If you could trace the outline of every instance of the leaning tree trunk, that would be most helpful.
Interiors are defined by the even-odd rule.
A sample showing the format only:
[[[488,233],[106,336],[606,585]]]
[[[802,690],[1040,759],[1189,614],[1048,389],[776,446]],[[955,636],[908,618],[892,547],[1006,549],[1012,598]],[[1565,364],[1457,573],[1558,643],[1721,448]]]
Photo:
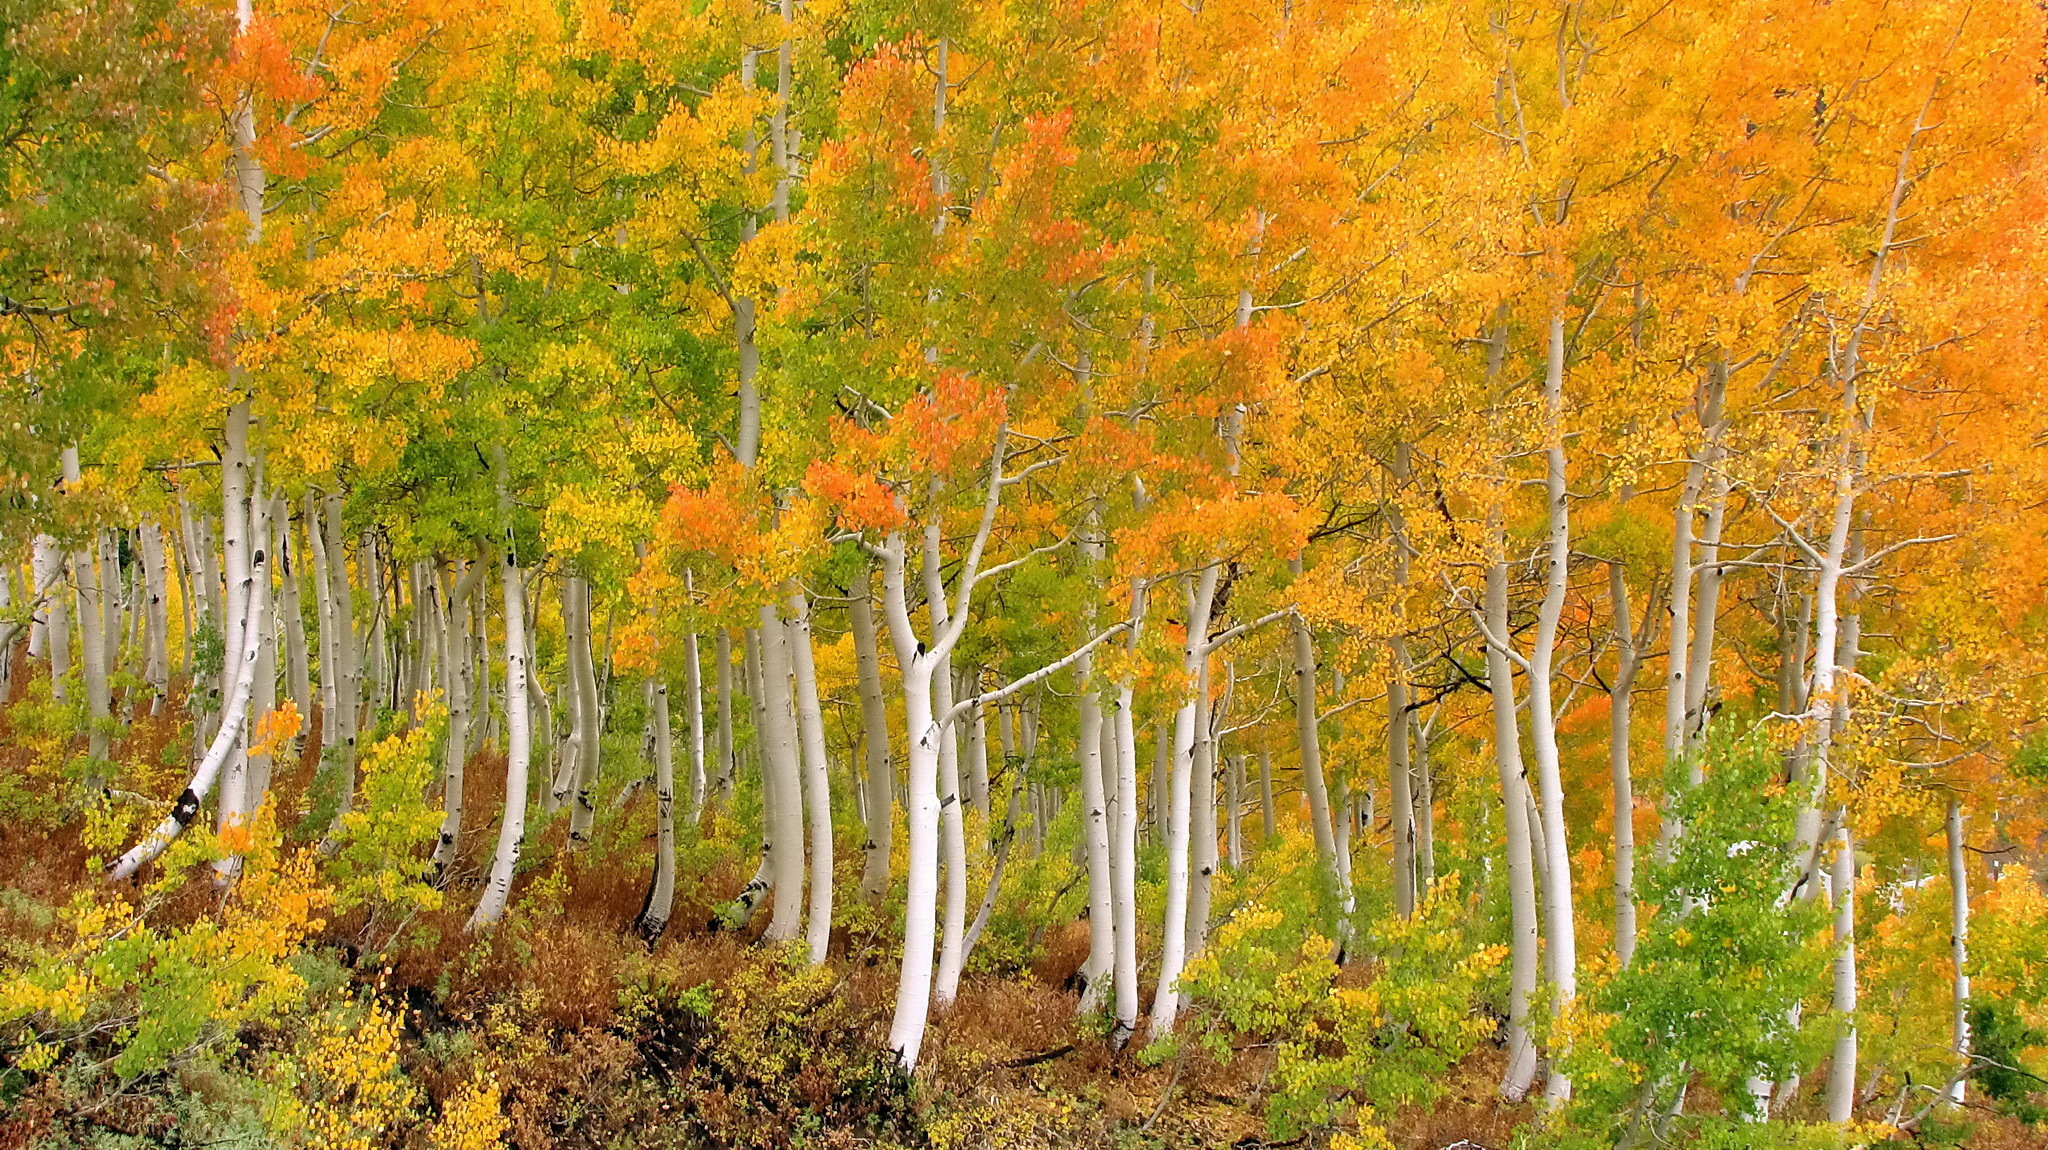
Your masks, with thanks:
[[[239,743],[243,733],[258,663],[257,627],[245,627],[235,636],[237,676],[222,713],[221,722],[203,758],[166,819],[110,867],[110,878],[116,881],[131,879],[141,867],[158,858],[200,813],[202,802],[215,784],[232,748]],[[268,588],[263,555],[257,554],[251,564],[249,590],[252,601],[251,619],[263,610]]]

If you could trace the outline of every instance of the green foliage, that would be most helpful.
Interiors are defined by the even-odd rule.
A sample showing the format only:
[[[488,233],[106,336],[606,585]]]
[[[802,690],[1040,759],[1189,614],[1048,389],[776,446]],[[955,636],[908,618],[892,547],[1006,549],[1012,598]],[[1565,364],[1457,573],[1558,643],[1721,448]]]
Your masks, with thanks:
[[[147,890],[140,905],[116,891],[84,891],[66,912],[71,941],[42,947],[0,981],[0,1031],[16,1066],[43,1071],[74,1051],[109,1060],[109,1069],[124,1079],[157,1070],[204,1042],[233,1032],[244,1023],[276,1015],[298,1001],[306,985],[288,960],[322,921],[315,915],[328,901],[306,853],[283,856],[267,803],[254,823],[220,838],[195,827],[165,854],[164,878]],[[168,894],[185,883],[191,866],[239,854],[243,871],[218,908],[183,926],[152,926],[152,913]]]
[[[1366,1144],[1384,1136],[1374,1118],[1375,1109],[1428,1105],[1441,1094],[1447,1069],[1475,1049],[1494,1027],[1473,1009],[1487,977],[1506,955],[1503,947],[1472,948],[1461,925],[1475,908],[1453,877],[1436,885],[1411,919],[1385,918],[1364,939],[1372,977],[1363,987],[1341,985],[1330,942],[1278,910],[1249,905],[1220,930],[1208,951],[1191,963],[1181,982],[1191,1002],[1203,1008],[1212,1023],[1201,1039],[1216,1057],[1227,1060],[1238,1037],[1268,1039],[1278,1046],[1267,1118],[1269,1135],[1276,1140],[1296,1138],[1306,1129],[1344,1122],[1355,1123]]]
[[[2035,1099],[2048,1088],[2048,1082],[2024,1068],[2023,1053],[2048,1045],[2048,1033],[2027,1024],[2008,1001],[1981,998],[1970,1003],[1969,1014],[1974,1056],[1982,1063],[1974,1078],[1976,1082],[2001,1109],[2031,1126],[2048,1122],[2048,1107]]]
[[[342,914],[364,905],[432,910],[441,906],[441,893],[426,881],[433,867],[429,852],[443,816],[427,796],[438,762],[436,751],[446,720],[446,710],[437,703],[428,707],[419,724],[369,744],[361,759],[359,792],[354,807],[340,817],[331,841],[333,851],[325,872],[334,889],[335,909]]]
[[[1724,1098],[1740,1100],[1751,1074],[1780,1079],[1809,1062],[1814,1053],[1787,1021],[1789,1011],[1820,976],[1830,955],[1813,942],[1823,911],[1808,901],[1781,902],[1795,862],[1792,843],[1797,800],[1781,785],[1782,753],[1759,732],[1731,738],[1723,727],[1709,733],[1705,782],[1678,795],[1673,810],[1684,829],[1668,862],[1647,867],[1641,887],[1644,909],[1655,909],[1631,966],[1599,979],[1583,992],[1577,1017],[1568,1020],[1573,1049],[1566,1066],[1575,1084],[1570,1123],[1588,1130],[1632,1130],[1667,1104],[1690,1075],[1706,1082]]]

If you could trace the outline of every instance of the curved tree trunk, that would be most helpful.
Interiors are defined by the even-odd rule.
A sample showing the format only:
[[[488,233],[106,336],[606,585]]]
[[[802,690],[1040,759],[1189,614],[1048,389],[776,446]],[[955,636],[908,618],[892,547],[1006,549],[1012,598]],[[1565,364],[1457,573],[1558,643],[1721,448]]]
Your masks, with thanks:
[[[510,524],[511,504],[503,448],[494,447],[500,515],[506,519],[505,536],[502,541],[501,574],[504,602],[506,664],[505,707],[508,736],[505,801],[499,836],[484,893],[467,924],[470,930],[496,923],[504,913],[523,840],[532,736],[528,694],[528,646],[524,579],[521,574]]]

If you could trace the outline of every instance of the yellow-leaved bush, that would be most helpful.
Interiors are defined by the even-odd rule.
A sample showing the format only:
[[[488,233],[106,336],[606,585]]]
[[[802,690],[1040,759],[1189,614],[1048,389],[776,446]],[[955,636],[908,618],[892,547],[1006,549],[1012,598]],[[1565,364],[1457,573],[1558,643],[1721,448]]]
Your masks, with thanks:
[[[8,1044],[27,1048],[17,1063],[25,1069],[49,1068],[72,1049],[104,1058],[111,1047],[110,1069],[125,1079],[161,1068],[198,1045],[250,1022],[279,1015],[300,1002],[307,986],[290,961],[307,937],[325,926],[321,914],[331,902],[309,851],[283,851],[272,806],[267,802],[250,823],[218,835],[196,826],[165,854],[161,878],[136,896],[122,888],[82,891],[64,913],[70,941],[38,948],[20,967],[0,977],[0,1029],[13,1030]],[[239,855],[242,873],[221,899],[189,924],[156,926],[149,920],[196,864]]]

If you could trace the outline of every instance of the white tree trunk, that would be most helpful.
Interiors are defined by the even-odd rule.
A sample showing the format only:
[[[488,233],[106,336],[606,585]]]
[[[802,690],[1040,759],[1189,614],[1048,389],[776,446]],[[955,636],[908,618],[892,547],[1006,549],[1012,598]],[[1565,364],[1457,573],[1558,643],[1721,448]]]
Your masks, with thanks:
[[[1136,889],[1138,821],[1139,817],[1135,731],[1133,718],[1134,686],[1129,678],[1118,684],[1117,706],[1114,713],[1116,756],[1116,814],[1111,837],[1112,909],[1115,953],[1113,967],[1116,1023],[1111,1040],[1120,1044],[1135,1030],[1140,1009]],[[1134,610],[1133,640],[1139,614]]]
[[[811,964],[820,965],[828,958],[832,929],[835,858],[830,793],[829,762],[816,676],[810,603],[800,588],[790,585],[788,603],[792,616],[786,630],[792,656],[799,738],[802,754],[804,805],[806,809],[810,843],[810,891],[806,936]]]
[[[523,841],[532,737],[528,693],[528,644],[524,580],[519,567],[511,525],[512,506],[503,447],[494,446],[499,512],[505,523],[500,564],[504,603],[506,664],[505,709],[508,735],[505,801],[499,836],[484,893],[467,924],[471,930],[497,923],[504,913]]]
[[[1292,665],[1297,739],[1302,785],[1308,801],[1311,830],[1317,853],[1328,876],[1332,898],[1340,905],[1349,902],[1349,891],[1337,850],[1329,798],[1321,760],[1316,689],[1317,665],[1313,638],[1307,621],[1297,613],[1290,620]],[[1340,946],[1348,939],[1348,924],[1339,923],[1337,932]],[[1297,579],[1303,573],[1300,559],[1290,564]]]
[[[855,652],[857,682],[862,711],[866,798],[866,834],[861,892],[864,899],[873,901],[885,894],[891,881],[894,813],[894,776],[873,609],[871,564],[865,561],[853,590],[849,614]]]
[[[249,404],[245,399],[228,408],[224,452],[222,458],[222,555],[226,578],[222,635],[228,649],[236,649],[243,634],[259,647],[257,674],[260,670],[260,619],[252,612],[250,463],[247,439],[250,425]],[[245,739],[231,747],[222,774],[218,818],[221,831],[246,823],[251,809],[247,793],[248,764]],[[221,692],[225,699],[239,670],[232,662],[223,662]],[[236,872],[239,860],[223,859],[215,868],[224,879]],[[248,716],[251,725],[260,720],[261,713]]]
[[[343,541],[342,498],[338,492],[329,492],[324,496],[327,567],[332,587],[332,653],[336,670],[335,709],[335,748],[340,767],[340,814],[353,809],[356,774],[356,758],[361,688],[354,620],[354,600]]]
[[[1833,866],[1832,895],[1835,903],[1834,938],[1838,951],[1833,966],[1832,1009],[1840,1018],[1841,1029],[1835,1040],[1826,1095],[1826,1104],[1829,1122],[1845,1123],[1853,1117],[1856,1094],[1858,1041],[1854,1014],[1857,1004],[1857,984],[1854,910],[1856,875],[1853,838],[1845,811],[1838,812],[1837,851]]]
[[[1548,509],[1548,567],[1545,595],[1539,608],[1537,630],[1529,660],[1529,704],[1546,863],[1544,909],[1547,930],[1546,947],[1555,1014],[1565,1016],[1576,993],[1575,923],[1572,906],[1572,867],[1567,843],[1555,713],[1551,692],[1552,667],[1569,572],[1570,546],[1563,435],[1564,318],[1560,311],[1550,317],[1545,389],[1547,415],[1546,494]],[[1546,1079],[1545,1096],[1554,1105],[1570,1097],[1570,1080],[1554,1068],[1562,1049],[1552,1054],[1553,1069]]]
[[[1952,796],[1947,805],[1945,824],[1948,872],[1951,902],[1952,1020],[1952,1050],[1967,1065],[1971,1057],[1971,1040],[1968,1012],[1971,982],[1968,970],[1968,936],[1970,905],[1964,838],[1964,823],[1960,799]],[[1965,1078],[1958,1077],[1947,1089],[1946,1100],[1950,1106],[1961,1106],[1965,1099]]]
[[[715,638],[715,676],[718,753],[718,772],[713,793],[720,806],[730,807],[734,787],[736,766],[732,698],[732,664],[731,633],[728,628],[720,627]]]
[[[159,713],[168,694],[170,670],[168,639],[168,583],[164,537],[160,524],[152,519],[144,521],[138,534],[140,557],[143,568],[145,603],[144,645],[144,679],[152,689],[151,714]]]
[[[445,875],[459,860],[461,827],[464,813],[464,783],[474,691],[472,664],[468,654],[471,641],[471,618],[470,597],[478,592],[484,570],[482,561],[470,561],[459,578],[445,571],[441,575],[441,639],[447,671],[448,727],[443,749],[444,815],[433,856],[438,874]]]
[[[1113,895],[1114,879],[1111,872],[1111,849],[1106,797],[1103,790],[1101,753],[1103,716],[1092,675],[1092,660],[1082,663],[1077,674],[1078,725],[1076,751],[1080,767],[1083,848],[1085,856],[1090,949],[1082,969],[1083,987],[1078,1006],[1082,1013],[1094,1012],[1102,1003],[1105,975],[1114,971],[1115,949]]]
[[[649,890],[637,924],[642,937],[651,943],[661,937],[672,915],[677,868],[674,813],[675,789],[668,683],[657,676],[652,709],[656,798],[657,802],[655,867]]]
[[[1172,775],[1167,823],[1167,870],[1160,967],[1150,1020],[1151,1034],[1160,1038],[1172,1032],[1180,1003],[1178,982],[1187,957],[1190,861],[1194,775],[1199,766],[1195,754],[1198,702],[1206,662],[1207,632],[1219,570],[1213,563],[1184,582],[1187,634],[1182,667],[1190,680],[1190,689],[1174,712]]]
[[[764,789],[772,788],[773,804],[769,811],[769,857],[775,903],[770,924],[763,937],[770,942],[796,939],[802,932],[805,875],[803,781],[791,694],[792,661],[787,631],[772,602],[759,609],[759,644],[762,685],[762,772]]]
[[[114,863],[109,872],[113,881],[130,880],[142,866],[158,858],[198,815],[205,797],[213,787],[231,750],[242,738],[255,678],[258,655],[256,628],[251,628],[238,636],[234,661],[239,670],[222,714],[221,722],[206,752],[170,814],[151,833]],[[263,611],[268,582],[265,576],[263,556],[258,555],[251,567],[250,588],[256,614]]]
[[[1615,946],[1619,965],[1625,969],[1631,962],[1637,941],[1637,911],[1634,894],[1634,806],[1630,752],[1630,731],[1632,719],[1632,687],[1641,661],[1630,615],[1630,605],[1623,568],[1618,562],[1608,564],[1614,638],[1619,654],[1611,695],[1609,742],[1613,821],[1613,884],[1615,903]]]
[[[103,598],[118,578],[113,568],[102,572],[96,569],[95,548],[86,547],[73,552],[70,559],[80,630],[80,654],[88,708],[88,755],[96,763],[108,760],[112,719]],[[74,446],[63,449],[62,464],[67,491],[77,491],[81,482],[78,449]],[[102,773],[95,765],[91,777],[96,781]]]
[[[336,651],[332,590],[320,504],[317,494],[309,491],[307,495],[305,521],[313,567],[320,677],[319,697],[321,710],[320,737],[323,755],[335,745],[339,710],[339,655]]]
[[[300,713],[299,736],[307,735],[313,707],[309,655],[301,597],[300,553],[292,521],[290,502],[280,493],[273,501],[272,520],[275,527],[274,565],[279,575],[281,589],[279,610],[286,653],[286,683],[288,695]]]
[[[569,841],[578,846],[588,841],[595,814],[595,795],[601,764],[602,717],[591,633],[592,604],[588,581],[576,575],[564,579],[563,602],[566,632],[570,675],[568,685],[573,705],[572,722],[573,767],[565,764],[563,772],[571,779]]]
[[[1511,955],[1509,1017],[1506,1035],[1507,1061],[1498,1090],[1505,1099],[1517,1102],[1527,1095],[1535,1076],[1537,1055],[1528,1027],[1529,1000],[1536,990],[1539,957],[1537,904],[1526,781],[1521,756],[1512,670],[1507,654],[1497,643],[1487,643],[1487,665],[1491,692],[1495,749],[1506,827],[1506,865],[1511,911]],[[1508,573],[1504,561],[1488,566],[1484,609],[1490,633],[1505,638],[1508,626]]]

